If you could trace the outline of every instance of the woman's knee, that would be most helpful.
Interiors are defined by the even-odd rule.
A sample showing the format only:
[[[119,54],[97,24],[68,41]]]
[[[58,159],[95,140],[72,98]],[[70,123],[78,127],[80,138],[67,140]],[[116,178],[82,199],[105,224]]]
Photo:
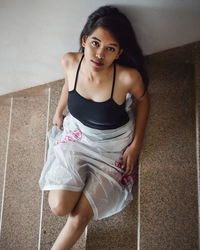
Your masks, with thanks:
[[[59,199],[59,197],[55,197],[57,196],[53,193],[55,192],[50,191],[49,194],[48,198],[48,202],[52,212],[56,215],[59,216],[65,216],[70,213],[70,212],[67,207],[65,203],[61,200],[63,199]]]
[[[69,210],[68,212],[66,205],[62,203],[63,202],[58,200],[56,201],[52,201],[50,198],[49,201],[49,205],[51,209],[51,210],[55,215],[60,216],[65,216],[71,212]]]
[[[69,214],[71,212],[61,203],[51,206],[50,204],[51,211],[57,216],[65,216]]]
[[[51,190],[49,193],[49,197],[48,199],[50,208],[55,215],[61,216],[65,216],[67,215],[73,210],[77,203],[81,195],[81,192],[76,192],[65,190]]]

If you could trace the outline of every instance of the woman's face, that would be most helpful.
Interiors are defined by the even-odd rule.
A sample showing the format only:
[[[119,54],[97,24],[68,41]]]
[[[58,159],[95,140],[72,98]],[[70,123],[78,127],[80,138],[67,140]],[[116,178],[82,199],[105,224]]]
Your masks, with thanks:
[[[110,32],[103,28],[102,27],[98,27],[92,34],[87,37],[83,37],[82,40],[82,45],[84,48],[84,55],[86,62],[88,66],[93,68],[93,70],[100,70],[108,68],[113,62],[116,58],[117,60],[119,56],[122,52],[122,49],[120,49],[119,44],[115,39],[110,33]]]

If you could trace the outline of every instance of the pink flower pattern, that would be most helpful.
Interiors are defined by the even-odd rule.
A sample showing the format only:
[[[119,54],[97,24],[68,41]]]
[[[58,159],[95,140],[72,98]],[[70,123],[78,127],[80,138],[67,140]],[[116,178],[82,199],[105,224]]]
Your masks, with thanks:
[[[121,180],[121,184],[125,186],[126,185],[127,185],[131,183],[135,183],[133,182],[137,181],[138,177],[138,161],[137,161],[134,167],[134,168],[133,172],[129,175],[127,176],[123,176]],[[121,157],[120,159],[115,161],[115,166],[121,168],[122,170],[123,166],[123,158]]]
[[[74,131],[70,130],[65,133],[67,134],[64,139],[56,142],[56,144],[63,143],[67,143],[69,141],[74,142],[81,141],[82,137],[82,133],[83,134],[81,130],[78,128],[77,127]]]
[[[122,168],[123,159],[122,156],[119,160],[115,161],[115,166],[121,168]]]

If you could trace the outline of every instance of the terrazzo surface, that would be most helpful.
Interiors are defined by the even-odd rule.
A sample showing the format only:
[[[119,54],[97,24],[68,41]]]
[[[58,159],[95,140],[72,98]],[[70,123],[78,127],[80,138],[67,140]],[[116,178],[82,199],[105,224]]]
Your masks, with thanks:
[[[43,92],[38,94],[38,96],[18,97],[13,99],[13,104],[12,121],[10,135],[7,170],[6,177],[5,195],[0,246],[0,250],[17,249],[37,249],[40,218],[40,207],[41,195],[38,184],[38,180],[40,173],[40,167],[43,163],[44,157],[44,145],[45,135],[46,113],[47,102],[45,90]]]
[[[0,139],[1,137],[0,144],[0,212],[1,214],[2,206],[2,200],[4,180],[5,169],[6,157],[6,153],[8,134],[9,125],[10,113],[11,102],[10,98],[8,98],[4,100],[0,100],[0,129]]]
[[[141,157],[140,180],[140,249],[145,250],[175,249],[186,250],[191,249],[193,250],[198,249],[198,223],[197,188],[197,179],[195,137],[195,114],[194,109],[195,105],[194,80],[194,65],[189,63],[187,64],[164,61],[161,55],[162,64],[158,59],[153,58],[149,63],[148,67],[151,78],[151,85],[149,90],[151,98],[151,111],[147,127],[143,151]]]

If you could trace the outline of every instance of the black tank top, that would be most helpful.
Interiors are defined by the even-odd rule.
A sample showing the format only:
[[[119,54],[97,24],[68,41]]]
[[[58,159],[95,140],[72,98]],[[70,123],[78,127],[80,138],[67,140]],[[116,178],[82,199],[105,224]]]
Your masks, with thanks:
[[[129,121],[129,117],[125,109],[126,100],[123,104],[119,105],[113,100],[113,94],[115,82],[116,65],[114,64],[113,85],[110,99],[102,102],[96,102],[85,98],[79,94],[76,90],[78,76],[80,68],[84,55],[83,55],[79,63],[76,74],[74,89],[68,92],[68,108],[70,113],[77,119],[85,125],[89,127],[102,130],[105,129],[114,129],[119,127],[125,124]]]

